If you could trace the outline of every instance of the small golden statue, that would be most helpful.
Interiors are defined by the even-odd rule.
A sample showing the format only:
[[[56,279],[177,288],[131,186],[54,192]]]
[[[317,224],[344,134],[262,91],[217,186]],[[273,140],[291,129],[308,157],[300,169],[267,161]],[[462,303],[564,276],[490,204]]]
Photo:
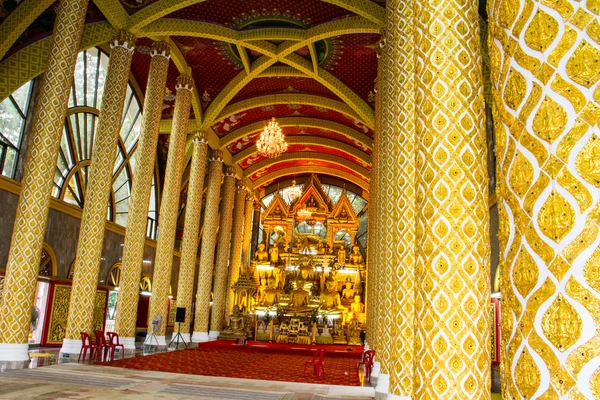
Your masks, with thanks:
[[[265,250],[265,245],[264,243],[260,243],[259,242],[257,251],[255,253],[255,260],[259,263],[265,263],[269,261],[269,255]]]
[[[364,261],[363,257],[360,253],[360,249],[359,246],[355,245],[352,248],[352,253],[349,257],[350,265],[363,265]]]
[[[353,321],[349,329],[348,336],[348,345],[351,345],[360,346],[363,344],[361,339],[360,336],[361,329],[358,325],[358,321],[354,320],[356,321]]]
[[[357,319],[359,314],[365,313],[364,312],[365,305],[360,301],[361,297],[357,295],[355,296],[354,297],[354,302],[352,303],[350,307],[350,311],[354,316],[355,319]]]
[[[260,302],[261,306],[270,307],[279,302],[280,292],[275,286],[275,278],[268,278],[268,286],[264,291],[263,289],[262,297]]]
[[[219,336],[220,339],[228,339],[242,337],[246,337],[245,324],[245,318],[243,314],[242,314],[238,305],[234,305],[233,309],[233,313],[229,316],[228,321],[227,327],[223,330]]]
[[[337,284],[330,276],[325,283],[326,289],[321,294],[321,308],[324,310],[342,309],[344,308],[341,303],[340,294],[335,290]]]
[[[270,249],[269,251],[270,257],[270,261],[272,265],[277,265],[279,261],[279,250],[277,246],[273,245]]]
[[[304,287],[304,282],[301,278],[296,281],[296,289],[291,292],[290,297],[290,303],[291,307],[290,310],[298,312],[301,311],[305,311],[309,309],[308,304],[308,300],[309,292],[303,289],[303,285]]]
[[[338,263],[342,266],[344,266],[346,262],[346,251],[345,247],[341,246],[338,251],[337,254],[337,259]]]
[[[342,296],[344,300],[350,300],[354,299],[355,294],[355,290],[352,287],[352,282],[348,280],[347,280],[345,284],[345,287],[342,292]]]

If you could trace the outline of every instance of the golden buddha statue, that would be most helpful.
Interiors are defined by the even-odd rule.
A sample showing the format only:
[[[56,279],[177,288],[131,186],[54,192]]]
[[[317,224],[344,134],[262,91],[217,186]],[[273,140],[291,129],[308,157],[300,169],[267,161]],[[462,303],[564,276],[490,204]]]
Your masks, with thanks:
[[[304,281],[313,281],[314,279],[314,268],[312,265],[308,264],[302,264],[298,269],[300,275]]]
[[[355,298],[354,297],[355,295],[355,291],[352,287],[352,283],[348,279],[345,284],[345,287],[342,292],[342,297],[344,300],[348,300],[350,301]]]
[[[304,284],[304,280],[300,279],[296,281],[296,289],[291,292],[290,297],[290,301],[289,306],[291,311],[305,311],[309,309],[308,304],[308,300],[309,292],[303,289]]]
[[[364,261],[363,257],[360,253],[360,248],[356,245],[355,244],[352,248],[352,253],[349,257],[350,265],[357,265],[355,266],[363,265]]]
[[[265,245],[264,243],[260,243],[259,242],[257,251],[255,253],[255,260],[259,263],[268,263],[269,259],[269,255],[265,250]]]
[[[279,250],[277,246],[276,245],[272,245],[269,251],[270,257],[270,261],[272,265],[277,265],[279,261]]]
[[[344,266],[346,262],[346,250],[344,246],[340,247],[337,253],[337,260],[340,265]]]
[[[259,285],[257,290],[258,298],[261,299],[262,299],[264,291],[268,288],[267,283],[267,279],[263,277],[263,278],[260,279],[260,285]]]
[[[268,278],[268,287],[263,291],[260,303],[260,305],[266,307],[270,307],[275,304],[279,303],[280,292],[275,286],[275,278]]]
[[[358,315],[364,313],[365,305],[360,301],[361,297],[357,295],[355,296],[354,297],[354,302],[352,303],[350,307],[350,311],[354,316],[355,319],[358,318]]]
[[[360,346],[363,344],[361,339],[360,336],[361,329],[358,324],[358,320],[357,322],[356,320],[352,322],[348,331],[348,345],[351,345]]]
[[[238,305],[234,305],[233,309],[233,313],[228,317],[228,323],[227,327],[223,330],[219,336],[219,338],[231,338],[244,337],[246,336],[245,327],[245,318],[243,314],[242,314]]]
[[[326,310],[344,309],[341,303],[340,294],[335,290],[337,284],[330,276],[325,283],[326,288],[327,289],[321,292],[321,309]]]

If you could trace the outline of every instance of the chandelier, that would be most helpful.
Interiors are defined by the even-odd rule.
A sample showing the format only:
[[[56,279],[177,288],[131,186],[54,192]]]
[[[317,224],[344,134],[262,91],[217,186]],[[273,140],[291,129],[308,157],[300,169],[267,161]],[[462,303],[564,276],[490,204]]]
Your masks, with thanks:
[[[261,154],[269,158],[273,158],[277,157],[287,150],[288,146],[286,142],[283,134],[275,118],[273,117],[261,134],[259,139],[256,144],[258,149]]]
[[[297,213],[299,220],[300,220],[304,221],[308,219],[312,216],[312,212],[306,209],[307,208],[301,208]]]
[[[294,179],[292,182],[292,186],[289,187],[285,189],[285,194],[287,195],[291,202],[293,202],[300,196],[302,192],[300,187],[296,185],[296,181]]]

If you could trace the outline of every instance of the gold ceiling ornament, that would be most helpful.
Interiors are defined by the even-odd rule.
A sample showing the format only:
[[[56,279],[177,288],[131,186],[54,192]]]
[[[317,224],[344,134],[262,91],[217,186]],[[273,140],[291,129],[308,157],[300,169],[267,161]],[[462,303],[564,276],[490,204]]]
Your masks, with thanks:
[[[269,158],[276,158],[288,149],[288,145],[286,142],[283,134],[274,116],[261,133],[259,140],[256,143],[258,149],[261,154]]]
[[[298,219],[302,221],[306,221],[306,220],[311,218],[312,216],[312,212],[305,208],[301,208],[297,213]]]
[[[292,186],[289,187],[284,190],[284,194],[286,194],[292,203],[293,202],[301,195],[302,191],[302,189],[297,185],[295,180],[292,181]]]

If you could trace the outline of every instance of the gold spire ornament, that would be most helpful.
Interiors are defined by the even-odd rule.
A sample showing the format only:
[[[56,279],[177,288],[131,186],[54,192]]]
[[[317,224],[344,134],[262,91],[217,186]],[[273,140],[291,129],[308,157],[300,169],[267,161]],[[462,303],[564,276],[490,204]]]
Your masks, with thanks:
[[[256,144],[260,153],[268,158],[276,158],[287,150],[288,146],[286,142],[283,134],[274,116],[265,128]]]

